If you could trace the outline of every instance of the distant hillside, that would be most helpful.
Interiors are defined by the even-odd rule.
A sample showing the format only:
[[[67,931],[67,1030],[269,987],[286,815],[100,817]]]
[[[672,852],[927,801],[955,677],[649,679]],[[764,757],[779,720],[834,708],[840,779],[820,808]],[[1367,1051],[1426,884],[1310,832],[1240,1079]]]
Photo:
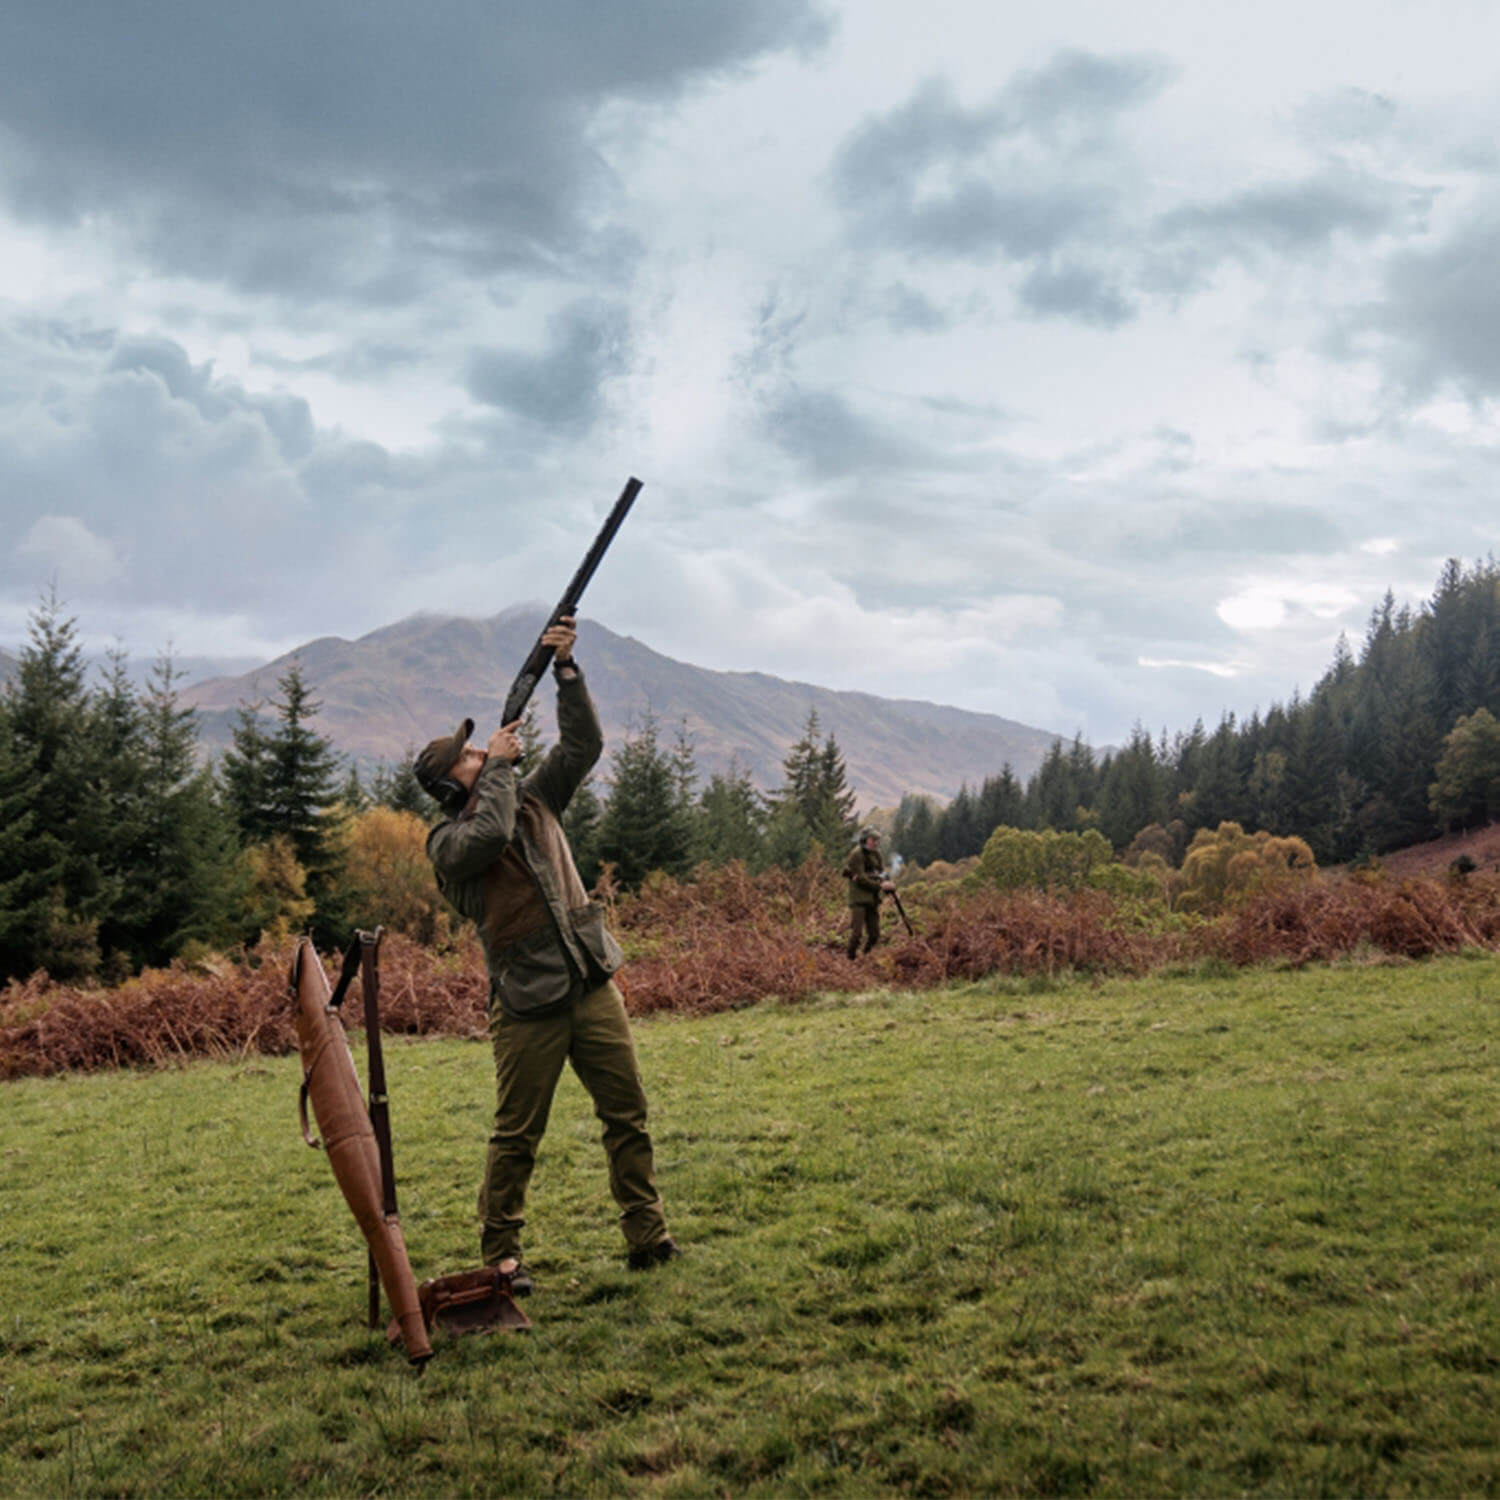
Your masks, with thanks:
[[[10,680],[19,666],[19,659],[0,649],[0,687]]]
[[[1383,854],[1379,861],[1381,869],[1392,879],[1428,876],[1440,876],[1447,872],[1454,861],[1465,855],[1473,861],[1475,869],[1489,873],[1500,872],[1500,826],[1493,826],[1451,834]]]
[[[1057,735],[1003,718],[922,702],[831,690],[761,674],[712,671],[681,663],[591,621],[582,623],[578,653],[602,718],[609,753],[649,709],[669,744],[685,719],[703,779],[737,760],[764,790],[779,785],[785,752],[800,736],[811,709],[818,713],[820,732],[837,738],[861,809],[894,803],[908,790],[949,799],[965,781],[973,787],[1008,763],[1023,781],[1033,773]],[[466,715],[488,728],[496,722],[505,692],[541,626],[542,611],[517,608],[485,620],[417,616],[351,641],[326,636],[242,676],[211,679],[184,690],[181,701],[198,709],[205,748],[215,754],[228,744],[241,703],[273,700],[277,681],[295,658],[322,707],[313,727],[360,764],[392,763]],[[556,735],[551,684],[538,693],[540,720],[548,740]]]

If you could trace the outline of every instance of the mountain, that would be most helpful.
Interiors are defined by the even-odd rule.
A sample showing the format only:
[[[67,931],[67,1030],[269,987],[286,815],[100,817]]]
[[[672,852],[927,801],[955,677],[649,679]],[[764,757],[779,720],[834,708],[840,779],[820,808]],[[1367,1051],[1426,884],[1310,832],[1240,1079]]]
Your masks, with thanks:
[[[0,650],[0,686],[2,686],[14,677],[20,665],[19,659],[4,650]]]
[[[909,791],[950,798],[965,781],[973,788],[1007,762],[1023,781],[1033,773],[1057,735],[997,716],[786,681],[766,674],[714,671],[678,662],[590,620],[582,622],[577,652],[605,728],[605,774],[611,749],[653,712],[663,744],[672,745],[684,720],[703,782],[736,759],[764,791],[781,784],[781,762],[815,709],[821,735],[835,735],[861,808],[892,804]],[[325,636],[241,676],[212,678],[181,691],[181,703],[198,709],[203,745],[213,755],[228,745],[241,704],[274,702],[277,681],[295,660],[321,709],[311,725],[360,765],[395,764],[424,742],[470,716],[480,738],[496,723],[506,691],[545,619],[545,610],[518,607],[486,620],[416,616],[351,641]],[[533,698],[546,739],[557,736],[550,682]]]

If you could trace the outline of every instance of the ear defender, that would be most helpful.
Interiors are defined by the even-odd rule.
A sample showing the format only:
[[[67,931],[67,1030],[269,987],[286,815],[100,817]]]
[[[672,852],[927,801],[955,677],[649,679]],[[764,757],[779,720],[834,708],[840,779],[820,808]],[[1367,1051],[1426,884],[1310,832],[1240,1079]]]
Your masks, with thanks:
[[[435,781],[430,791],[446,808],[460,808],[468,801],[469,792],[459,783],[448,776]]]

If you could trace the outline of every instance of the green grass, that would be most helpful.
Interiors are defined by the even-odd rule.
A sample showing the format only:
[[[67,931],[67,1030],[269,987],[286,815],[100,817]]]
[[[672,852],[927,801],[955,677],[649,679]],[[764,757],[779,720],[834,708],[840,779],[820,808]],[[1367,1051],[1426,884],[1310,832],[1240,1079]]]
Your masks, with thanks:
[[[365,1250],[323,1158],[302,1147],[296,1123],[297,1060],[11,1083],[0,1094],[0,1494],[1188,1494],[1477,1495],[1500,1491],[1500,1054],[1500,962],[1487,958],[1293,973],[1214,971],[1106,985],[1021,983],[639,1024],[662,1186],[685,1259],[649,1276],[625,1273],[588,1102],[570,1075],[560,1092],[532,1193],[533,1333],[446,1342],[420,1379],[363,1326]],[[388,1044],[403,1223],[418,1279],[475,1263],[473,1204],[493,1090],[487,1049],[479,1043]]]

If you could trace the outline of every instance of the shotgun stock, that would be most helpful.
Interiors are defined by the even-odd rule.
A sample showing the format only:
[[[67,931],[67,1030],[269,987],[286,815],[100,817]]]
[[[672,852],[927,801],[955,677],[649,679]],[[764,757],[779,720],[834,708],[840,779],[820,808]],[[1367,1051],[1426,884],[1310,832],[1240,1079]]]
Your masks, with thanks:
[[[541,633],[563,618],[575,616],[583,592],[617,533],[642,486],[640,479],[631,476]],[[502,712],[501,723],[508,726],[520,719],[534,690],[551,663],[554,653],[552,646],[543,646],[540,635],[509,690]]]

